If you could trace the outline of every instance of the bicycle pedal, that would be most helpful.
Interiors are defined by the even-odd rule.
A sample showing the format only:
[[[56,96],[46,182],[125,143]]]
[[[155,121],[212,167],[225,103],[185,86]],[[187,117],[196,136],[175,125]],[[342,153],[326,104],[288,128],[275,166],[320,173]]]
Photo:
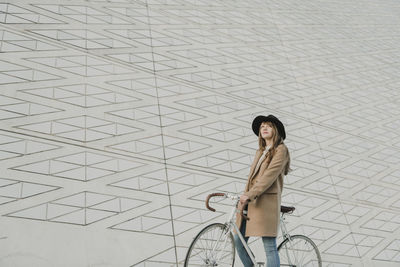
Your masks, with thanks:
[[[262,267],[266,264],[264,262],[257,262],[257,267]]]

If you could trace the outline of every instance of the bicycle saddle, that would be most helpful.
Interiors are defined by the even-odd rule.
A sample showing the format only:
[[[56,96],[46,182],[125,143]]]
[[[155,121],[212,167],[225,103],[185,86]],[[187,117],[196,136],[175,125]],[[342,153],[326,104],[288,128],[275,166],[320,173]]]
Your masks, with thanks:
[[[281,206],[281,212],[283,213],[287,213],[291,212],[290,213],[294,211],[295,209],[295,207]]]

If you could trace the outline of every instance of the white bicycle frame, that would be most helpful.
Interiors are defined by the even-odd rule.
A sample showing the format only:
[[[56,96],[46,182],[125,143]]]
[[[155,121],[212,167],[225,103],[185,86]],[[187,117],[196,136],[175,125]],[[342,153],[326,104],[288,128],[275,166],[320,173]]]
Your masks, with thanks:
[[[236,219],[235,214],[240,212],[238,208],[237,210],[237,205],[239,201],[240,197],[240,196],[227,193],[225,193],[225,197],[237,201],[236,205],[233,207],[228,219],[225,223],[229,228],[230,232],[234,235],[233,229],[235,229],[238,236],[245,249],[254,265],[255,267],[258,264],[252,252],[236,224],[235,220],[234,222],[235,217]],[[283,213],[280,217],[280,226],[282,234],[284,241],[287,237],[288,238],[290,243],[291,243],[291,239],[284,222],[285,218]],[[224,246],[222,247],[225,247],[228,235],[226,235],[226,237],[224,241]],[[286,248],[286,252],[289,260],[290,262],[290,257],[289,257],[287,249]],[[219,262],[221,255],[220,257],[216,257]],[[292,266],[291,262],[289,265]],[[222,232],[221,235],[223,234]]]

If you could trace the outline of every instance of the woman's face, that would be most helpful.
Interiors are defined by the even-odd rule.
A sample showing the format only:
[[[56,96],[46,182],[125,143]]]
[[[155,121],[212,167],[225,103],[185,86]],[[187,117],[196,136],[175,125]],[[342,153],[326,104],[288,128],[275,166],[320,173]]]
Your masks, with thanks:
[[[261,137],[265,139],[270,139],[272,138],[274,133],[274,129],[271,127],[269,123],[263,122],[260,127]]]

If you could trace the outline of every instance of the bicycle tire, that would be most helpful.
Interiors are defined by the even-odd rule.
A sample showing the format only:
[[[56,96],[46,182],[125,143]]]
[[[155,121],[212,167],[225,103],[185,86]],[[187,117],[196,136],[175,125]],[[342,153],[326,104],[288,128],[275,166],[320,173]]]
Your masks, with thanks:
[[[190,245],[185,258],[184,267],[201,266],[217,266],[221,267],[226,266],[232,267],[234,265],[235,257],[235,245],[233,236],[231,232],[225,224],[219,223],[213,223],[203,228],[195,237]],[[227,233],[228,233],[225,253],[218,250],[214,252],[213,245],[218,244],[217,248],[219,249],[219,243],[226,240],[225,239]],[[217,259],[219,255],[221,255],[221,259]],[[222,254],[214,254],[219,252]]]
[[[280,259],[281,265],[279,266],[300,267],[298,266],[305,267],[322,267],[322,261],[320,253],[315,243],[309,238],[303,235],[294,235],[290,237],[291,241],[290,243],[288,238],[281,242],[281,243],[278,247],[278,251]],[[297,262],[299,261],[298,256],[299,252],[307,252],[310,256],[310,258],[304,258],[304,254],[301,258],[303,260],[308,260],[305,264]],[[301,247],[305,247],[305,249]],[[313,250],[314,252],[310,251]],[[312,255],[315,254],[315,256]]]

